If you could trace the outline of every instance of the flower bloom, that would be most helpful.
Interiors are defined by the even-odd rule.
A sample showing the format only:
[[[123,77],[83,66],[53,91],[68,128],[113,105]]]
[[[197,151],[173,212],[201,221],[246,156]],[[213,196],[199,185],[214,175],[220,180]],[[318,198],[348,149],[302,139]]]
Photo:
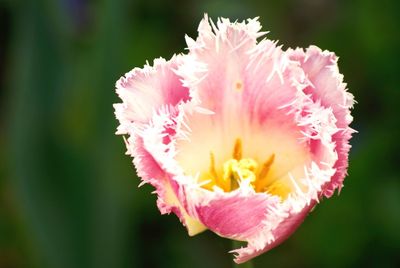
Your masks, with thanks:
[[[236,263],[242,263],[278,245],[291,235],[321,198],[332,196],[336,189],[340,190],[347,172],[349,143],[353,131],[349,126],[352,120],[350,109],[354,103],[353,96],[347,92],[338,69],[336,54],[311,46],[307,49],[283,50],[277,43],[267,39],[256,41],[266,33],[260,31],[261,27],[257,19],[250,19],[244,22],[231,22],[227,19],[219,19],[216,25],[205,16],[198,28],[199,35],[196,40],[186,37],[188,53],[173,56],[170,60],[156,59],[153,65],[134,69],[118,80],[116,90],[123,102],[114,105],[116,116],[120,123],[116,134],[126,135],[127,154],[131,155],[138,174],[145,183],[149,183],[155,187],[158,196],[157,205],[162,214],[174,212],[192,236],[208,228],[222,237],[248,242],[246,247],[233,250]]]

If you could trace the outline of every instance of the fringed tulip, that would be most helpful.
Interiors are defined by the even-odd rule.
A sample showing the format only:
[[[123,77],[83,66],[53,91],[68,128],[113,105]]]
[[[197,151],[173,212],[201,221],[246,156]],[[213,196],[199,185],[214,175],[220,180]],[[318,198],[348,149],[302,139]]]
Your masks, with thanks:
[[[257,19],[250,19],[245,22],[231,22],[227,19],[219,19],[216,25],[205,16],[198,28],[199,35],[196,40],[186,37],[188,53],[176,55],[169,60],[156,59],[153,65],[134,69],[121,78],[116,84],[116,90],[123,102],[114,105],[116,116],[120,123],[116,134],[126,135],[127,153],[132,156],[138,174],[145,183],[149,183],[155,187],[158,197],[157,204],[162,214],[174,212],[192,236],[208,228],[222,237],[248,242],[246,247],[233,250],[236,263],[242,263],[278,245],[292,234],[320,199],[331,196],[336,189],[340,191],[347,171],[349,143],[353,131],[349,126],[352,120],[350,109],[354,103],[352,95],[346,91],[346,85],[342,81],[343,76],[339,73],[335,54],[312,46],[306,49],[284,50],[273,41],[267,39],[257,40],[266,33],[260,31],[261,27]]]

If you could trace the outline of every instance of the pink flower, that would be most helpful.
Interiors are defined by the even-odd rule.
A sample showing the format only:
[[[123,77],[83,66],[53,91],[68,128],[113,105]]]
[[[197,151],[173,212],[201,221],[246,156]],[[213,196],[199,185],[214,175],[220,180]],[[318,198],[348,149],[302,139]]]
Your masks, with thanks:
[[[352,120],[349,110],[354,103],[352,95],[347,92],[337,65],[337,57],[332,53],[313,46],[306,49],[284,50],[273,41],[266,39],[257,42],[257,38],[265,34],[256,18],[239,23],[220,18],[216,25],[205,16],[198,28],[199,36],[196,40],[186,37],[189,53],[172,57],[169,61],[157,58],[152,65],[133,69],[117,82],[116,90],[123,102],[115,105],[115,112],[120,124],[116,133],[126,135],[127,154],[131,155],[138,174],[144,182],[155,186],[158,197],[157,204],[162,214],[174,212],[193,236],[207,228],[223,237],[247,242],[247,247],[234,250],[236,263],[242,263],[278,245],[292,234],[319,200],[332,195],[337,188],[340,192],[346,173],[350,146],[348,142],[353,132],[349,125]]]

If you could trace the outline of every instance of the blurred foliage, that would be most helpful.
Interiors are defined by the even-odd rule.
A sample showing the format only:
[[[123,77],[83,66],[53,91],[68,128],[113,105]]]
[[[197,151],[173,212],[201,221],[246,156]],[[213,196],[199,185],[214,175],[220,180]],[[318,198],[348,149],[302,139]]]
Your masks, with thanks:
[[[400,267],[400,178],[397,166],[400,160],[399,83],[399,47],[400,5],[398,1],[380,0],[331,1],[325,0],[272,1],[196,0],[163,1],[159,0],[134,1],[124,0],[47,0],[27,1],[0,0],[0,268],[41,267],[230,267],[229,242],[209,232],[190,238],[175,216],[159,216],[151,186],[145,186],[138,190],[131,159],[123,154],[125,150],[122,138],[114,135],[117,124],[113,114],[112,103],[118,102],[113,85],[123,73],[158,56],[168,58],[184,49],[184,33],[195,37],[198,23],[206,11],[214,20],[219,16],[237,19],[259,16],[264,29],[271,31],[268,38],[279,39],[286,48],[314,44],[337,53],[341,58],[339,64],[349,88],[358,101],[353,113],[355,120],[352,126],[360,132],[352,139],[349,174],[341,195],[321,203],[292,237],[282,245],[254,260],[257,267]]]

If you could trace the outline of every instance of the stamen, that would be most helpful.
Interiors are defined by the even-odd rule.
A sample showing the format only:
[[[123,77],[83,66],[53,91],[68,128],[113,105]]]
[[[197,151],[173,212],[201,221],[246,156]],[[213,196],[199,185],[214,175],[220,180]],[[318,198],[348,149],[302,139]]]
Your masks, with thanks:
[[[217,180],[218,176],[215,168],[215,160],[213,152],[210,152],[210,167],[209,171],[212,176]]]
[[[240,160],[242,157],[242,144],[241,139],[237,138],[235,142],[233,154],[233,159]]]
[[[225,188],[224,186],[225,191],[228,191],[233,190],[233,189],[238,187],[238,184],[236,180],[235,175],[237,176],[237,174],[235,174],[237,169],[238,161],[234,159],[230,159],[223,164],[223,185],[227,187]]]
[[[272,154],[268,159],[266,162],[264,162],[262,169],[259,174],[259,177],[262,181],[262,179],[266,178],[271,167],[275,159],[275,154]]]
[[[211,150],[210,155],[210,162],[209,171],[203,174],[201,181],[207,182],[200,187],[212,191],[214,186],[218,186],[225,192],[233,191],[240,187],[241,182],[245,181],[249,182],[256,192],[263,192],[278,196],[283,200],[286,199],[289,194],[292,190],[292,188],[282,181],[278,179],[276,180],[270,175],[272,166],[275,160],[275,153],[271,154],[267,160],[263,164],[259,169],[257,162],[251,158],[243,158],[243,153],[242,142],[240,138],[236,138],[232,154],[232,158],[224,162],[222,168],[222,175],[220,171],[219,176],[215,165],[215,155]]]
[[[258,179],[256,185],[256,191],[263,191],[267,184],[268,183],[267,176],[275,159],[275,154],[273,153],[267,160],[263,165],[261,170],[258,176]]]
[[[225,179],[219,177],[217,172],[215,168],[215,158],[213,152],[210,152],[210,165],[209,172],[210,174],[213,179],[214,184],[218,186],[224,190],[226,192],[230,191],[229,190],[229,182],[225,181]]]

